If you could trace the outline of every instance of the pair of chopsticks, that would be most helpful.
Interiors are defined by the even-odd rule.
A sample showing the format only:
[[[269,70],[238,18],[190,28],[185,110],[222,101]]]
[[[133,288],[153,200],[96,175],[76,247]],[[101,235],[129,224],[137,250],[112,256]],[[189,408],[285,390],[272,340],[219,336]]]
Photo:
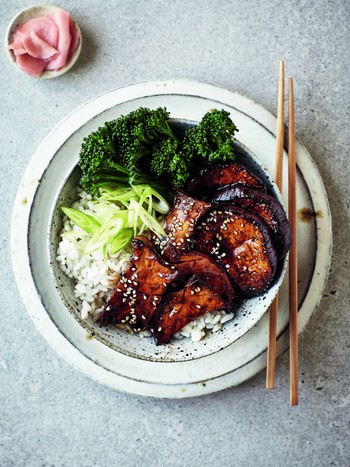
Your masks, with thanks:
[[[296,223],[296,171],[294,105],[293,78],[288,78],[289,88],[288,119],[288,215],[291,228],[292,242],[291,248],[289,254],[289,330],[290,352],[290,405],[298,405],[298,294],[297,283],[298,279],[297,270],[297,246]],[[284,137],[284,61],[280,61],[277,119],[276,146],[275,171],[275,181],[280,191],[282,191],[283,159]],[[274,388],[275,378],[276,350],[276,336],[278,305],[278,295],[277,295],[269,310],[269,325],[266,380],[266,387],[270,389]]]

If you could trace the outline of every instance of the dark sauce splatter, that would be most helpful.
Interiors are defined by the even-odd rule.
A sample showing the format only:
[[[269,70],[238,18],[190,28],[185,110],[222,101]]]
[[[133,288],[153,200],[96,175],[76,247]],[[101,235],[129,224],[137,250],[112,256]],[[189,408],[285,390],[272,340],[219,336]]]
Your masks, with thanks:
[[[300,209],[297,214],[299,220],[304,223],[311,223],[313,219],[318,218],[323,218],[323,214],[322,211],[318,210],[319,211],[314,211],[309,208],[305,207],[301,209]]]

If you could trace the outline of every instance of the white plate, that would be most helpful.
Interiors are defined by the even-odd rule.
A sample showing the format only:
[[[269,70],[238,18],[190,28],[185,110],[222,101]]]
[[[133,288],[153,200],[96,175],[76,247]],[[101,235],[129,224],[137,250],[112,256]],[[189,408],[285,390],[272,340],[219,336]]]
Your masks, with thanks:
[[[237,138],[259,158],[272,174],[274,169],[276,119],[263,108],[241,95],[207,84],[183,80],[141,83],[114,90],[98,97],[81,106],[58,125],[43,142],[34,155],[27,169],[17,194],[12,221],[12,253],[15,275],[22,297],[35,324],[47,341],[68,361],[95,380],[122,391],[147,396],[174,398],[196,396],[213,392],[241,383],[265,367],[266,361],[268,315],[264,316],[251,330],[238,340],[223,349],[195,359],[173,362],[161,362],[136,359],[129,355],[117,352],[90,336],[66,308],[58,296],[54,281],[48,277],[50,270],[41,267],[40,259],[43,255],[50,256],[47,250],[49,242],[35,240],[32,214],[35,210],[36,195],[40,186],[45,186],[45,172],[50,164],[50,172],[69,174],[76,165],[81,139],[105,122],[141,106],[154,107],[167,107],[172,117],[197,121],[211,108],[223,108],[229,111],[239,130]],[[319,302],[327,279],[331,254],[331,218],[325,190],[317,169],[305,147],[297,140],[297,207],[299,212],[318,213],[305,223],[306,216],[298,222],[299,254],[299,333],[303,330]],[[287,276],[280,290],[280,305],[278,321],[278,342],[277,348],[279,356],[288,346],[288,295]],[[44,219],[51,218],[53,206],[47,192],[47,204],[40,207]],[[287,175],[285,170],[283,187],[287,187]],[[54,157],[59,150],[63,157]],[[287,197],[285,189],[282,194],[285,201]],[[285,168],[287,156],[285,152]]]

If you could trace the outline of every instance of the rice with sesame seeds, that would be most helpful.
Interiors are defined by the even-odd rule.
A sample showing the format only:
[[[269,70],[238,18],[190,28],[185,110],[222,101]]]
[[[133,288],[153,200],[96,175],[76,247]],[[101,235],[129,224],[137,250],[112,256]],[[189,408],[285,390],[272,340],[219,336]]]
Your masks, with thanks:
[[[97,250],[86,254],[84,246],[86,242],[86,233],[64,215],[60,241],[58,246],[56,258],[62,271],[75,282],[74,292],[75,296],[80,302],[80,315],[83,320],[91,319],[95,322],[98,320],[105,305],[115,289],[122,273],[126,271],[130,263],[131,254],[123,250],[112,256],[107,253],[105,258],[102,251]],[[198,342],[211,333],[218,332],[226,322],[231,321],[235,314],[222,310],[204,314],[196,320],[188,324],[180,331],[174,335],[174,339],[190,338],[194,342]],[[75,210],[93,210],[92,197],[80,189],[78,191],[79,200],[72,205]],[[117,327],[133,334],[135,330],[127,323],[122,324],[118,323]],[[137,334],[142,338],[151,337],[153,333],[149,330],[140,330]]]

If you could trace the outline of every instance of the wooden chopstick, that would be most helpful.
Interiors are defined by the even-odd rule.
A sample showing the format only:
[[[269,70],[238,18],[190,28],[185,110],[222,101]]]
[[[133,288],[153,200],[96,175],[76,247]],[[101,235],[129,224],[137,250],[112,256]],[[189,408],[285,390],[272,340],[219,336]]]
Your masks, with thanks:
[[[278,100],[277,117],[276,140],[275,171],[275,181],[280,191],[282,191],[283,159],[284,137],[284,61],[280,61],[279,70],[279,81]],[[269,308],[269,314],[268,344],[267,357],[266,388],[269,389],[273,389],[275,384],[276,345],[277,313],[278,315],[278,294]]]
[[[295,143],[294,104],[293,79],[289,77],[289,102],[288,109],[289,131],[288,135],[289,139],[288,152],[288,215],[291,228],[292,242],[289,255],[289,320],[290,326],[289,330],[290,338],[290,405],[298,405],[298,286],[297,257],[297,233],[296,210],[296,166]]]

